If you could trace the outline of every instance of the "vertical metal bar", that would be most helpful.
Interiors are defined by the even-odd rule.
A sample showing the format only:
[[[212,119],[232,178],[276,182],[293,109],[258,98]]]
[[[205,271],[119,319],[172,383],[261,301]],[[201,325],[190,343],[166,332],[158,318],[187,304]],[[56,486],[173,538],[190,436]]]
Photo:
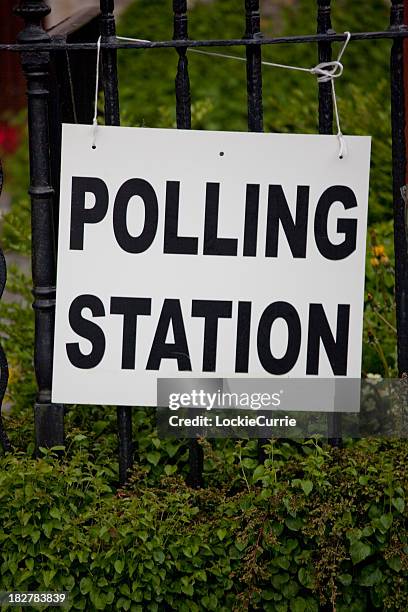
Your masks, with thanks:
[[[1,413],[1,408],[7,387],[8,379],[9,375],[7,358],[3,348],[0,344],[0,443],[3,448],[4,452],[11,452],[11,445],[4,427],[3,421]],[[2,250],[0,247],[0,300],[1,298],[5,287],[7,276],[7,270],[5,258]],[[3,172],[0,160],[0,195],[1,195],[3,184]]]
[[[263,132],[263,112],[262,89],[262,67],[261,46],[246,46],[246,52],[247,100],[248,126],[248,130],[254,132]],[[252,39],[262,37],[260,29],[260,21],[259,0],[245,0],[245,9],[246,25],[244,39]],[[258,439],[258,460],[262,463],[266,458],[264,446],[268,441],[264,439]]]
[[[117,53],[116,49],[104,49],[101,54],[105,109],[105,125],[120,125],[120,116],[118,86],[117,67]],[[109,39],[114,40],[116,36],[116,30],[114,14],[114,0],[101,0],[100,4],[101,12],[101,35],[105,41],[109,42]]]
[[[177,52],[179,57],[175,82],[176,104],[176,120],[178,129],[191,129],[191,99],[187,52],[186,48],[177,48]],[[199,488],[203,486],[203,451],[197,440],[193,439],[189,441],[189,472],[186,479],[187,484],[194,488]],[[173,40],[188,40],[187,0],[173,0],[174,25],[173,34]]]
[[[323,83],[318,83],[318,112],[319,134],[333,134],[333,106],[331,82]],[[331,0],[317,0],[317,34],[325,34],[333,32],[331,21]],[[341,414],[327,414],[328,428],[328,438],[329,444],[336,447],[341,445],[342,440],[341,437]],[[330,42],[322,41],[318,43],[318,62],[328,62],[332,60],[332,47]]]
[[[190,85],[188,69],[188,61],[186,48],[178,48],[177,50],[179,57],[176,77],[175,81],[176,101],[176,117],[178,129],[191,129],[191,104]],[[188,40],[188,34],[187,4],[186,0],[173,0],[174,22],[174,34],[173,38],[176,40]]]
[[[331,83],[327,82],[318,84],[319,112],[319,134],[332,134],[333,130],[333,107]],[[318,0],[317,21],[317,34],[325,34],[333,32],[331,22],[331,0]],[[318,43],[318,63],[331,61],[332,57],[332,48],[330,42],[322,41]]]
[[[49,52],[45,51],[37,52],[31,51],[21,53],[22,66],[27,80],[30,168],[30,188],[32,219],[32,265],[35,320],[35,338],[34,361],[38,390],[34,411],[36,443],[37,447],[60,445],[64,443],[64,406],[51,403],[55,302],[56,263],[53,221],[53,190],[50,183],[49,133],[48,128],[48,100]],[[49,42],[49,37],[42,27],[42,19],[51,11],[43,0],[21,0],[15,12],[25,20],[25,27],[18,36],[18,42],[32,44]]]
[[[406,205],[402,196],[401,189],[406,183],[406,150],[405,129],[406,123],[405,112],[403,40],[395,38],[393,42],[390,61],[391,79],[391,106],[393,181],[395,265],[395,287],[396,303],[398,368],[400,376],[408,373],[408,261],[406,215]],[[392,0],[390,19],[390,29],[396,31],[404,29],[404,5],[402,1]]]
[[[405,115],[407,118],[408,108],[408,48],[408,39],[404,37],[403,44],[403,53],[404,71],[403,75],[404,79],[404,87],[405,109]],[[404,10],[403,20],[406,29],[408,26],[408,0],[403,0]],[[406,121],[405,131],[406,151],[406,158],[408,161],[408,126]],[[406,178],[406,182],[408,185],[408,168],[407,166]]]
[[[120,115],[117,70],[117,53],[115,49],[104,49],[101,54],[102,64],[102,76],[104,95],[105,125],[120,125]],[[129,471],[133,465],[132,419],[132,408],[127,406],[117,406],[117,417],[119,452],[119,481],[121,485],[125,484],[128,478]],[[104,40],[115,39],[116,31],[114,12],[114,0],[101,0],[100,4],[101,12],[101,34]]]
[[[249,131],[258,132],[263,132],[263,114],[262,91],[262,76],[261,49],[260,45],[246,46],[247,91],[248,115],[248,127]],[[246,29],[244,37],[247,39],[254,39],[262,37],[260,29],[260,23],[259,0],[245,0],[246,25]]]
[[[189,471],[186,478],[186,484],[193,488],[203,488],[203,466],[204,462],[203,453],[203,449],[196,439],[190,439],[189,442]]]

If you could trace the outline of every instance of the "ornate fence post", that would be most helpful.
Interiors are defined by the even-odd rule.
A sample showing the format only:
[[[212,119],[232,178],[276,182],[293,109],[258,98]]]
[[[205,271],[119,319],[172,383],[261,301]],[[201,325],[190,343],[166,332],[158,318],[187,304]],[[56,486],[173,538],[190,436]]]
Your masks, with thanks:
[[[37,447],[60,445],[64,443],[64,406],[51,404],[51,395],[54,329],[56,264],[53,219],[53,190],[50,183],[50,167],[48,117],[48,80],[50,55],[48,51],[27,50],[22,52],[21,59],[27,82],[30,171],[30,184],[32,231],[32,266],[35,319],[35,334],[34,363],[38,389],[34,410],[36,443]],[[25,20],[25,26],[18,36],[18,42],[32,45],[48,43],[50,39],[42,26],[42,20],[51,10],[43,0],[21,0],[14,12]]]
[[[191,99],[190,84],[188,68],[187,48],[179,47],[177,51],[179,57],[175,82],[176,98],[176,109],[177,127],[180,129],[191,129]],[[186,0],[173,0],[174,23],[173,36],[174,40],[188,40],[188,29],[187,6]]]
[[[0,344],[0,443],[5,453],[11,451],[11,445],[3,425],[3,422],[1,412],[1,408],[8,382],[8,365],[6,356],[3,348]],[[7,270],[6,263],[3,252],[0,247],[0,300],[2,296],[6,282],[7,274]],[[0,161],[0,194],[1,194],[3,183],[3,173]]]
[[[248,112],[248,131],[263,132],[263,115],[262,92],[262,77],[261,46],[246,46],[247,70],[247,90]],[[251,39],[261,38],[260,23],[259,0],[245,0],[245,8],[246,24],[245,39]]]
[[[263,108],[262,85],[262,51],[261,46],[246,46],[246,69],[247,91],[247,103],[248,131],[255,132],[263,132]],[[245,30],[244,39],[251,39],[262,38],[262,34],[260,28],[260,11],[259,0],[245,0]],[[264,446],[269,440],[260,438],[258,441],[258,459],[260,463],[264,463],[266,457]]]
[[[403,38],[395,38],[392,45],[390,62],[391,78],[391,102],[393,179],[394,221],[395,271],[395,283],[397,334],[398,371],[400,376],[408,373],[408,247],[406,217],[407,204],[404,200],[401,190],[406,185],[406,143],[405,130],[406,126],[404,84],[404,69]],[[396,0],[391,1],[390,30],[397,32],[406,28],[404,24],[404,2]]]
[[[120,114],[117,69],[117,54],[116,49],[104,49],[101,54],[102,58],[102,71],[104,95],[104,104],[105,124],[116,126],[120,125]],[[126,406],[117,406],[118,441],[119,445],[119,481],[120,485],[125,485],[128,479],[129,472],[133,465],[133,453],[134,447],[132,439],[132,407]],[[100,0],[101,20],[100,31],[104,41],[116,39],[116,28],[114,14],[114,0]]]
[[[175,81],[176,105],[176,120],[178,129],[191,129],[191,99],[190,84],[188,67],[187,48],[180,47],[176,49],[179,56]],[[203,486],[203,471],[204,457],[202,447],[196,439],[189,439],[189,472],[186,479],[186,483],[193,488],[199,488]],[[173,40],[188,40],[188,27],[187,4],[187,0],[173,0]]]
[[[116,49],[106,49],[102,51],[102,64],[105,112],[105,125],[120,125],[120,117],[117,70],[117,54]],[[101,26],[100,31],[105,41],[110,39],[114,41],[116,37],[116,28],[114,14],[114,0],[101,0],[100,4],[101,14]]]
[[[333,107],[331,82],[322,82],[318,84],[319,92],[319,134],[333,134]],[[333,31],[331,21],[331,0],[318,0],[317,17],[317,34],[327,34]],[[332,47],[330,42],[324,41],[318,42],[318,62],[330,62],[332,59]]]
[[[333,134],[333,106],[331,82],[322,82],[318,84],[318,99],[319,105],[318,110],[319,134]],[[317,34],[328,34],[333,32],[331,20],[331,0],[317,0]],[[336,414],[328,413],[327,417],[328,429],[328,438],[329,444],[336,447],[341,445],[342,441],[341,437],[342,427],[342,421],[341,414]],[[330,42],[324,41],[318,42],[318,62],[330,62],[332,59],[332,46]]]

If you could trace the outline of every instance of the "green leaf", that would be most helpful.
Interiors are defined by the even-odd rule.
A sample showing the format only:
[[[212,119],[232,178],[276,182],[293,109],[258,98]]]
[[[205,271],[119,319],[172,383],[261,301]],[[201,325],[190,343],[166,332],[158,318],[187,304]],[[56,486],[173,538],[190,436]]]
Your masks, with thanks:
[[[123,584],[119,587],[119,591],[121,594],[126,596],[129,597],[131,596],[131,593],[129,585],[126,583],[124,584]]]
[[[278,574],[272,575],[271,580],[271,582],[274,588],[278,591],[280,591],[283,585],[289,581],[290,577],[289,573],[283,572],[279,572]]]
[[[83,577],[80,582],[80,591],[82,595],[85,595],[90,592],[93,586],[93,581],[88,577]]]
[[[397,572],[399,572],[400,571],[402,566],[401,559],[398,555],[396,555],[386,560],[388,566],[393,570]]]
[[[303,520],[299,517],[293,518],[295,517],[288,517],[285,519],[285,523],[288,528],[293,531],[298,531],[303,525]]]
[[[290,608],[291,612],[305,612],[307,603],[305,599],[300,597],[295,597],[290,603]]]
[[[370,480],[369,476],[365,475],[364,476],[360,476],[358,480],[359,484],[364,485],[368,485]]]
[[[343,586],[349,586],[352,582],[352,577],[351,575],[346,573],[347,574],[340,574],[338,577],[338,578],[340,582]]]
[[[292,600],[294,599],[297,594],[299,590],[299,586],[298,583],[293,580],[288,581],[290,582],[285,583],[282,587],[282,593],[287,599]]]
[[[274,591],[265,589],[265,590],[262,591],[262,600],[265,601],[269,601],[273,600],[275,596],[275,592]]]
[[[398,512],[402,513],[404,512],[405,504],[404,499],[400,498],[393,498],[392,500],[392,504],[398,511]]]
[[[281,547],[281,552],[286,554],[289,555],[298,547],[299,543],[297,539],[293,538],[287,538],[285,542]]]
[[[67,591],[71,591],[74,588],[75,584],[75,580],[74,576],[70,575],[64,578],[62,583]]]
[[[383,526],[385,530],[387,530],[391,527],[393,519],[393,517],[391,513],[387,514],[385,514],[381,516],[379,520],[380,520],[381,525]]]
[[[161,564],[165,560],[165,556],[163,551],[157,549],[153,551],[153,557],[157,563]]]
[[[371,546],[361,541],[357,540],[351,544],[350,549],[351,558],[353,565],[355,565],[361,562],[371,554]]]
[[[52,507],[50,511],[50,516],[53,518],[57,519],[61,519],[61,515],[60,510],[56,507]]]
[[[53,579],[56,574],[56,570],[51,570],[46,570],[42,572],[43,578],[43,580],[45,588],[48,588],[50,585]]]
[[[165,474],[169,476],[177,472],[177,465],[166,464],[164,468],[164,470]]]
[[[161,455],[160,454],[158,451],[152,451],[148,453],[147,453],[146,457],[147,457],[148,462],[154,465],[155,467],[159,463]]]
[[[370,565],[363,568],[360,576],[358,582],[361,586],[370,587],[380,583],[383,579],[383,575],[379,568],[375,567],[374,565]]]
[[[291,561],[289,557],[281,556],[274,559],[273,562],[274,565],[286,570],[287,569],[288,569],[290,565],[290,561]]]
[[[370,526],[366,526],[362,531],[362,536],[366,537],[370,537],[374,532],[373,528]]]
[[[368,514],[369,518],[372,519],[378,518],[381,514],[381,512],[379,506],[376,504],[372,504],[369,509]]]
[[[114,564],[115,571],[119,574],[121,574],[124,568],[124,561],[120,559],[117,559]]]
[[[220,528],[216,531],[216,533],[221,542],[224,539],[227,532],[226,529]]]
[[[265,469],[264,465],[260,464],[262,465],[258,465],[255,469],[252,476],[252,480],[254,483],[258,480],[263,477],[265,473]]]
[[[88,437],[82,434],[78,434],[74,436],[73,441],[78,442],[88,439],[86,438]]]
[[[319,607],[317,602],[313,599],[309,597],[309,598],[306,599],[306,605],[305,612],[319,612]]]
[[[305,612],[319,612],[319,607],[317,603],[314,599],[310,597],[306,598],[301,597],[297,597],[290,601],[290,608],[289,608],[291,612],[295,611],[296,612],[300,611]],[[268,611],[272,612],[278,612],[278,610],[283,610],[287,611],[288,610],[286,602],[281,604],[275,604],[272,608],[268,608]],[[282,605],[282,607],[279,606]]]
[[[311,492],[313,488],[313,482],[309,480],[302,480],[300,484],[301,484],[301,487],[306,496],[308,496]]]
[[[310,568],[301,567],[298,572],[298,577],[301,584],[305,587],[311,589],[314,587],[314,581],[312,572]]]
[[[181,582],[181,589],[183,593],[189,596],[193,596],[194,590],[193,586],[192,584],[188,582],[188,578],[186,577],[182,577]]]
[[[95,422],[94,422],[92,426],[92,428],[96,435],[98,436],[107,428],[109,424],[107,421],[99,420]]]
[[[195,572],[195,578],[198,580],[205,582],[207,582],[207,575],[205,571],[206,570],[199,570]]]
[[[100,591],[95,593],[95,594],[91,593],[91,600],[93,601],[94,605],[97,610],[104,610],[106,607],[106,595],[102,592]]]

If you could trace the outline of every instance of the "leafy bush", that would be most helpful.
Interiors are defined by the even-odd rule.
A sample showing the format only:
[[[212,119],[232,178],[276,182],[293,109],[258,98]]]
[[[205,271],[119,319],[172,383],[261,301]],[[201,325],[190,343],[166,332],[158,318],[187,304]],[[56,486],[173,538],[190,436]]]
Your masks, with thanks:
[[[117,609],[143,612],[161,610],[200,611],[259,610],[278,612],[311,612],[326,608],[337,612],[371,610],[406,610],[408,605],[408,550],[406,528],[407,511],[405,502],[408,480],[406,444],[364,441],[342,451],[321,447],[314,439],[302,445],[273,441],[267,447],[267,459],[264,466],[257,465],[252,444],[242,447],[240,442],[226,455],[204,443],[208,487],[197,492],[186,487],[181,477],[164,475],[148,486],[143,467],[136,470],[129,487],[113,494],[116,471],[102,445],[84,434],[70,435],[68,459],[59,462],[49,450],[38,461],[21,454],[0,459],[0,513],[2,517],[0,583],[1,590],[68,590],[70,599],[69,610]],[[215,484],[210,472],[213,464],[226,465]]]

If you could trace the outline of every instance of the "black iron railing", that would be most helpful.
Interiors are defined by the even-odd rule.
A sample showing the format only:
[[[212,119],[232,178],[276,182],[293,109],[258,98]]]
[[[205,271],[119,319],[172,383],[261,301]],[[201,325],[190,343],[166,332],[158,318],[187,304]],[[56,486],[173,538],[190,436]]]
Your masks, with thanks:
[[[44,0],[21,0],[15,12],[23,18],[25,25],[16,44],[0,45],[0,51],[19,52],[27,81],[30,160],[30,192],[32,207],[34,307],[35,311],[35,366],[38,388],[35,410],[36,446],[48,446],[64,444],[64,406],[51,404],[52,354],[55,304],[56,248],[58,216],[60,132],[62,122],[92,123],[92,93],[95,82],[95,54],[97,37],[102,34],[102,78],[105,106],[105,124],[119,126],[120,118],[116,56],[117,49],[140,49],[173,48],[179,53],[175,85],[177,128],[187,129],[191,128],[191,102],[187,50],[192,48],[246,46],[248,130],[259,132],[263,130],[261,53],[263,45],[308,43],[317,44],[319,62],[331,61],[332,43],[345,40],[345,34],[337,34],[331,29],[331,0],[317,0],[317,34],[266,38],[260,32],[259,0],[246,0],[243,9],[243,38],[222,40],[189,40],[188,35],[187,0],[173,0],[174,22],[174,39],[169,41],[136,42],[120,40],[115,37],[114,0],[100,0],[100,12],[82,12],[47,32],[43,29],[42,20],[51,11]],[[390,26],[382,31],[351,33],[352,41],[392,39],[390,72],[391,78],[392,142],[395,249],[395,279],[397,312],[398,364],[400,375],[408,373],[408,269],[405,203],[401,191],[406,182],[406,164],[404,74],[403,43],[408,34],[404,21],[404,2],[393,0],[390,4]],[[117,407],[121,483],[125,482],[127,473],[132,464],[132,413],[129,407]],[[333,128],[333,105],[330,82],[319,84],[318,106],[319,132],[331,135]],[[203,457],[201,447],[193,440],[190,444],[190,460],[189,485],[202,486]],[[329,439],[337,446],[341,440],[341,423],[333,417],[329,423]],[[0,391],[4,392],[7,381],[7,363],[1,358]],[[7,449],[7,441],[0,426],[0,440]],[[5,281],[5,270],[0,266],[1,288]]]

